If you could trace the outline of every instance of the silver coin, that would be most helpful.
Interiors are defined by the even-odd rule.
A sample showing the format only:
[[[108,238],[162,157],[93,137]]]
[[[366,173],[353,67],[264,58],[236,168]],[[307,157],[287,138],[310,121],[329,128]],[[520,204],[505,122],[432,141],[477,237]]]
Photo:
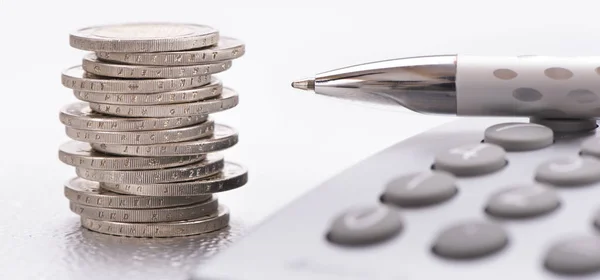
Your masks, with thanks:
[[[83,58],[82,65],[82,69],[87,72],[100,76],[122,78],[179,78],[192,77],[200,75],[210,75],[226,71],[231,67],[232,63],[231,61],[214,62],[210,64],[186,66],[150,66],[136,65],[114,64],[97,60],[96,54],[88,54]]]
[[[170,222],[196,219],[213,214],[218,211],[218,199],[214,197],[207,201],[188,205],[167,208],[149,209],[123,209],[96,207],[69,202],[70,210],[82,217],[106,221],[141,223],[145,223]]]
[[[152,93],[165,92],[189,89],[204,86],[210,83],[211,79],[211,75],[200,75],[192,77],[182,78],[141,79],[125,79],[105,77],[98,76],[84,71],[80,64],[63,71],[61,78],[62,85],[73,90],[84,91],[107,93]]]
[[[175,197],[153,196],[140,196],[115,193],[101,188],[99,183],[76,177],[66,182],[64,188],[64,194],[67,199],[74,203],[81,205],[105,208],[128,209],[151,209],[166,208],[189,205],[207,201],[213,197],[210,195],[186,196]]]
[[[203,115],[210,114],[230,109],[238,105],[239,100],[237,92],[229,88],[225,87],[221,95],[216,98],[189,103],[171,104],[157,105],[153,106],[119,105],[95,103],[90,103],[90,108],[95,111],[111,115],[126,117],[172,117],[194,115]]]
[[[204,154],[221,151],[234,146],[238,141],[238,132],[231,127],[219,124],[215,124],[215,129],[212,136],[206,138],[183,142],[162,144],[146,145],[130,145],[108,144],[91,144],[94,149],[103,152],[118,155],[143,156],[170,156],[187,155]]]
[[[127,223],[97,220],[81,217],[81,226],[90,230],[101,233],[120,236],[153,238],[164,237],[175,237],[195,235],[217,231],[228,227],[230,219],[229,209],[226,206],[220,205],[217,212],[211,215],[199,219],[184,221],[161,223]]]
[[[245,44],[237,39],[229,37],[221,36],[216,46],[201,49],[193,50],[170,52],[138,53],[122,53],[100,52],[96,52],[97,58],[101,60],[134,65],[149,65],[164,66],[187,65],[197,65],[219,61],[224,61],[237,59],[245,54]]]
[[[185,127],[206,122],[208,119],[208,115],[192,115],[184,117],[148,118],[126,118],[107,115],[96,112],[90,109],[88,103],[82,102],[75,102],[63,107],[60,112],[59,119],[63,125],[77,129],[97,131],[140,131],[163,130]]]
[[[150,144],[173,143],[208,137],[213,134],[214,126],[214,121],[208,120],[205,122],[186,127],[176,128],[163,130],[143,131],[105,131],[83,130],[70,127],[65,127],[66,135],[74,140],[90,143],[123,144],[142,145]]]
[[[74,93],[75,97],[83,101],[94,103],[128,105],[149,105],[170,104],[196,102],[202,100],[213,98],[221,95],[223,87],[222,83],[217,77],[212,77],[210,84],[201,87],[185,90],[155,93],[141,93],[137,94],[133,93],[122,94],[114,93],[105,93],[82,91],[75,90]]]
[[[219,39],[219,31],[209,26],[189,24],[173,23],[150,22],[146,23],[136,23],[118,24],[88,27],[75,31],[70,34],[70,46],[81,50],[92,51],[119,52],[163,52],[185,50],[200,48],[213,45],[217,43]]]
[[[152,184],[161,183],[168,183],[186,181],[190,181],[208,177],[217,174],[223,169],[224,165],[223,155],[218,154],[208,154],[205,160],[188,165],[154,170],[106,170],[90,169],[79,167],[75,170],[78,177],[89,180],[98,182],[119,183]]]
[[[108,170],[151,170],[188,165],[199,162],[205,159],[205,155],[176,156],[168,157],[151,157],[129,156],[119,156],[107,154],[94,150],[89,143],[74,141],[70,141],[62,144],[59,148],[59,159],[64,163],[71,166],[89,169]]]
[[[203,195],[228,191],[244,186],[248,181],[248,173],[246,168],[242,165],[230,162],[226,162],[222,171],[215,175],[207,178],[192,181],[163,184],[148,184],[144,185],[140,184],[101,183],[100,186],[105,189],[118,193],[140,196],[153,196],[164,197],[169,196],[182,197]]]

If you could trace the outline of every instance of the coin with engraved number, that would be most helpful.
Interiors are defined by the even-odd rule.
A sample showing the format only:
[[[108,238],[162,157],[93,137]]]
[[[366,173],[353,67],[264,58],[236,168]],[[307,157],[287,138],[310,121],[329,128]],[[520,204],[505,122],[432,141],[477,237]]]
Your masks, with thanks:
[[[209,215],[214,214],[218,209],[218,201],[215,196],[207,201],[188,205],[154,209],[125,209],[107,208],[83,205],[72,202],[69,203],[71,211],[82,217],[108,221],[137,223],[142,222],[172,222],[176,221],[197,219]]]
[[[151,184],[160,183],[169,183],[173,182],[190,181],[208,177],[216,174],[223,170],[224,164],[224,159],[222,155],[218,154],[208,154],[205,160],[188,165],[154,170],[99,170],[77,167],[76,172],[77,176],[85,179],[98,182],[119,183]]]
[[[64,195],[70,201],[79,205],[90,206],[104,208],[127,209],[151,209],[166,208],[189,205],[207,201],[212,198],[212,195],[184,196],[175,197],[153,196],[142,196],[122,194],[116,193],[100,188],[100,183],[87,180],[81,178],[75,177],[66,182],[64,188]]]
[[[237,92],[229,88],[225,87],[221,95],[216,98],[189,103],[169,104],[150,106],[122,105],[118,105],[95,103],[90,103],[90,108],[95,111],[105,114],[126,117],[170,117],[194,115],[204,115],[218,112],[230,109],[238,105],[239,100]]]
[[[111,77],[104,77],[85,72],[81,66],[79,65],[67,69],[63,71],[61,78],[62,85],[73,90],[84,91],[107,93],[152,93],[165,92],[189,89],[204,86],[211,82],[211,75],[201,75],[184,78],[170,78],[148,79],[123,79]]]
[[[160,130],[180,128],[198,124],[208,121],[208,115],[192,115],[184,117],[148,118],[127,118],[107,115],[96,112],[90,109],[88,103],[82,102],[75,102],[63,107],[60,112],[59,117],[60,121],[66,126],[76,129],[98,131],[143,131]]]
[[[74,140],[91,143],[122,144],[142,145],[147,144],[174,143],[208,137],[213,135],[214,123],[211,119],[205,122],[186,127],[161,130],[145,131],[105,131],[83,130],[70,127],[65,127],[66,135]]]
[[[227,70],[232,66],[232,61],[224,61],[201,65],[181,66],[149,66],[137,65],[115,64],[98,60],[95,54],[88,54],[83,58],[82,65],[82,69],[87,72],[100,76],[114,77],[119,78],[177,78],[192,77],[200,75],[210,75],[219,73]]]
[[[80,167],[88,169],[111,170],[139,170],[158,169],[188,165],[199,162],[205,159],[205,155],[176,156],[166,157],[121,156],[112,155],[93,150],[89,143],[74,141],[70,141],[62,144],[59,148],[59,159],[66,164],[75,167]]]
[[[70,45],[75,48],[88,51],[121,52],[165,52],[195,49],[214,45],[218,43],[219,39],[219,31],[209,26],[204,25],[173,23],[150,22],[118,24],[88,27],[71,32],[70,37]]]
[[[228,191],[244,186],[248,181],[248,176],[247,169],[243,166],[239,164],[231,162],[226,162],[223,170],[217,174],[207,178],[191,181],[170,183],[166,184],[129,184],[107,183],[100,183],[101,188],[117,193],[145,196],[176,197],[196,196]]]
[[[224,61],[237,59],[245,54],[245,47],[244,43],[237,39],[229,37],[221,36],[216,46],[193,50],[169,52],[135,53],[122,53],[100,52],[95,53],[100,60],[133,65],[149,65],[164,66],[187,65],[197,65],[209,63],[217,61]]]
[[[211,77],[211,83],[201,87],[185,90],[167,92],[151,93],[129,93],[125,94],[92,92],[74,90],[75,97],[79,100],[94,103],[110,104],[125,105],[149,105],[170,104],[196,102],[202,100],[213,98],[221,95],[223,87],[222,83],[217,77]]]
[[[110,144],[99,144],[91,143],[92,147],[96,150],[106,153],[118,155],[143,156],[172,156],[185,155],[206,154],[221,151],[231,147],[238,143],[238,132],[231,127],[219,124],[215,124],[215,129],[212,136],[206,138],[184,142],[148,145],[132,145]]]
[[[92,231],[107,234],[120,236],[153,238],[164,237],[174,237],[196,235],[217,231],[225,228],[229,226],[230,217],[229,210],[226,206],[220,205],[216,213],[208,216],[193,220],[161,223],[126,223],[120,222],[104,221],[82,217],[81,222],[82,227],[86,228]]]

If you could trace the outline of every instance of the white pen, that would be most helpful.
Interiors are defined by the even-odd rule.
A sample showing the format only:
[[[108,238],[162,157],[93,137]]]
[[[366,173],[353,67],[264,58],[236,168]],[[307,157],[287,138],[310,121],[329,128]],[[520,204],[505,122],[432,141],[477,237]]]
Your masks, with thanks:
[[[439,55],[402,58],[356,65],[319,74],[312,78],[296,81],[291,84],[295,88],[314,91],[315,93],[339,98],[384,104],[399,105],[419,113],[450,114],[466,116],[522,116],[552,118],[591,118],[600,117],[600,56],[577,57],[525,56],[482,56],[460,55]]]

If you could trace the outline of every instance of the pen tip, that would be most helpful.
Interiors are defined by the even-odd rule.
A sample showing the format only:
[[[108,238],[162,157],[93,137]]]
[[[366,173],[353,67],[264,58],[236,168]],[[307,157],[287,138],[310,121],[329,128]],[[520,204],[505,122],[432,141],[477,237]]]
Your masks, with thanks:
[[[291,83],[291,86],[294,88],[304,90],[314,90],[315,86],[315,84],[314,79],[304,79],[296,81],[295,81]]]

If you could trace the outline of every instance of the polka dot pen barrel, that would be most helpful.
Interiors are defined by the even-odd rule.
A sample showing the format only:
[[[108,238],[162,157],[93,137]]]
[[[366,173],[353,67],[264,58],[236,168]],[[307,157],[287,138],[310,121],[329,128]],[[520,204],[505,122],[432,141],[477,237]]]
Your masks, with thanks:
[[[461,116],[517,116],[550,119],[587,119],[600,117],[600,57],[499,56],[439,55],[402,58],[369,63],[347,67],[319,74],[314,77],[293,82],[292,86],[299,89],[311,90],[318,94],[344,99],[404,107],[416,112],[432,114],[453,114]]]

